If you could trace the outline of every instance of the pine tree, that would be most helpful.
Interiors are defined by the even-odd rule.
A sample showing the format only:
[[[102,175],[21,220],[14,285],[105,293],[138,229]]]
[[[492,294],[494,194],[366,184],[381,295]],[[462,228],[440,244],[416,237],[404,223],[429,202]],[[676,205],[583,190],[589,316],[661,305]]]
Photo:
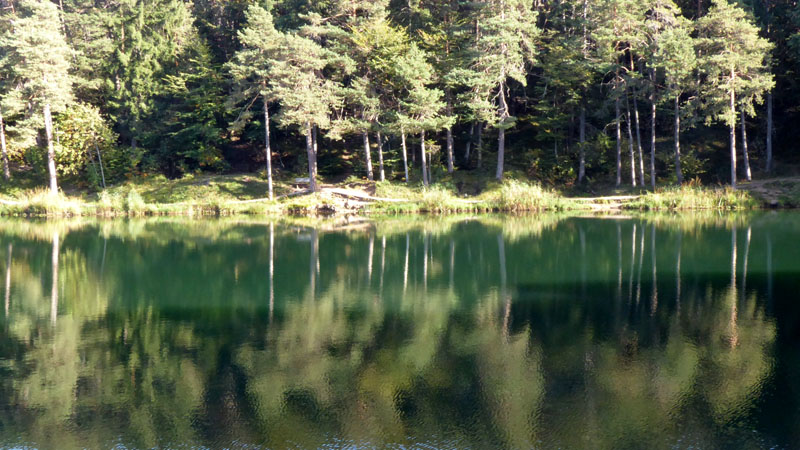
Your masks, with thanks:
[[[535,41],[539,33],[536,23],[537,15],[529,2],[522,0],[488,0],[480,10],[478,19],[477,34],[471,66],[471,76],[463,77],[472,92],[472,97],[469,106],[484,121],[498,129],[498,158],[496,178],[502,180],[504,168],[505,150],[505,131],[515,125],[516,118],[511,115],[509,100],[509,82],[513,80],[524,86],[527,82],[526,64],[534,62],[535,48]]]
[[[322,76],[324,69],[332,64],[336,56],[311,39],[296,33],[287,33],[280,42],[281,52],[271,70],[275,96],[282,106],[278,118],[284,126],[298,126],[306,136],[306,149],[308,157],[309,173],[311,189],[315,191],[317,187],[315,177],[317,172],[313,138],[314,128],[327,129],[332,125],[332,111],[342,107],[341,87],[331,79]]]
[[[275,67],[281,63],[280,58],[284,57],[282,45],[287,39],[275,29],[271,13],[259,6],[253,5],[247,11],[247,24],[239,33],[239,40],[243,46],[226,66],[232,77],[236,87],[231,103],[238,104],[244,101],[245,105],[234,124],[235,128],[241,127],[246,119],[252,116],[252,106],[260,97],[262,104],[265,138],[265,155],[269,198],[273,200],[272,155],[270,136],[270,127],[269,104],[277,99],[273,82]]]
[[[401,88],[398,104],[397,125],[400,129],[403,146],[404,162],[406,150],[406,133],[419,133],[421,145],[421,164],[423,185],[427,187],[430,183],[429,174],[426,158],[426,131],[437,131],[452,125],[452,118],[442,114],[446,106],[442,99],[443,91],[431,87],[435,76],[433,67],[427,60],[425,52],[412,43],[404,54],[398,56],[394,65],[395,69],[394,76]]]
[[[151,123],[145,119],[153,112],[155,97],[163,92],[162,77],[169,74],[167,67],[181,57],[186,47],[195,36],[188,4],[180,0],[159,0],[148,2],[141,0],[121,0],[111,4],[107,25],[113,35],[112,57],[108,64],[107,73],[104,83],[113,117],[121,126],[124,137],[130,138],[130,145],[135,149]]]
[[[414,30],[419,37],[419,44],[432,58],[432,62],[440,85],[443,89],[447,116],[454,116],[458,106],[455,92],[459,84],[460,72],[459,68],[463,66],[467,60],[467,51],[471,36],[469,32],[469,9],[463,7],[460,1],[454,0],[423,0],[415,8],[418,13],[418,29]],[[454,169],[454,140],[452,125],[446,128],[446,153],[448,173],[452,173]]]
[[[715,0],[707,14],[697,21],[698,45],[700,51],[699,66],[706,79],[703,94],[708,112],[707,121],[717,119],[725,123],[729,128],[731,171],[731,185],[735,187],[737,179],[736,162],[736,136],[737,106],[742,108],[750,114],[754,114],[753,102],[760,103],[764,94],[774,87],[772,76],[768,71],[765,62],[772,45],[759,35],[759,30],[743,10],[725,0]]]
[[[46,144],[50,191],[54,195],[58,193],[57,177],[53,136],[53,115],[64,111],[72,101],[72,81],[68,73],[71,51],[67,45],[62,31],[58,8],[50,2],[41,0],[24,0],[18,3],[11,27],[0,38],[0,48],[2,52],[0,66],[7,75],[13,88],[3,99],[4,109],[11,109],[23,117],[16,126],[27,131],[26,135],[30,138],[37,135],[43,125]],[[24,111],[17,109],[24,105]]]
[[[653,54],[651,63],[654,69],[663,71],[665,82],[664,98],[672,100],[674,107],[674,155],[676,179],[679,185],[683,182],[680,153],[681,107],[681,95],[694,87],[695,71],[697,64],[693,39],[690,35],[691,31],[689,21],[680,16],[676,6],[669,1],[664,1],[660,4],[661,9],[657,14],[662,29],[657,34],[657,45]]]

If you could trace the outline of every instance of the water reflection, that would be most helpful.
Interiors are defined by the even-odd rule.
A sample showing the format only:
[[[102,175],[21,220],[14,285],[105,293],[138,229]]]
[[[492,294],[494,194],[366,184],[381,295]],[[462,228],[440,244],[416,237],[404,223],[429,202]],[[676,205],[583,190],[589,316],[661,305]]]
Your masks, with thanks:
[[[6,248],[5,313],[0,333],[0,446],[31,446],[44,448],[222,446],[301,448],[396,445],[447,448],[796,447],[800,442],[800,395],[793,376],[799,369],[800,310],[794,303],[799,281],[798,214],[741,217],[687,216],[603,219],[548,216],[385,220],[363,224],[240,221],[188,222],[174,220],[52,223],[0,222],[0,248]]]

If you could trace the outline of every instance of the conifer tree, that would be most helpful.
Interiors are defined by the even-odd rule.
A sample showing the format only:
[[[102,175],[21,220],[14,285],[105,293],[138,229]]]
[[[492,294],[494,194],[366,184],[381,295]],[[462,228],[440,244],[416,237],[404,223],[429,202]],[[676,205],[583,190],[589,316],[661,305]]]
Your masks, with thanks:
[[[271,71],[275,96],[282,106],[278,118],[284,126],[297,126],[305,133],[310,183],[311,190],[317,191],[315,176],[317,172],[313,138],[314,128],[326,129],[332,126],[332,111],[340,109],[343,103],[340,86],[332,80],[322,76],[323,70],[333,63],[336,56],[311,39],[296,33],[287,33],[280,42],[281,52],[275,62]]]
[[[442,91],[431,87],[435,75],[433,67],[428,63],[425,52],[412,43],[405,53],[397,58],[395,65],[395,77],[403,90],[398,103],[397,122],[400,129],[404,153],[406,152],[405,143],[405,133],[419,133],[421,148],[421,164],[423,185],[427,187],[430,183],[429,175],[426,158],[426,131],[436,131],[451,125],[451,118],[442,114],[445,107]]]
[[[674,159],[676,178],[679,185],[684,181],[681,166],[680,141],[681,119],[681,96],[694,86],[696,63],[695,49],[689,22],[679,14],[676,6],[669,0],[662,0],[656,17],[661,28],[658,32],[655,50],[652,55],[652,64],[655,70],[662,70],[665,80],[664,99],[671,99],[674,107]],[[651,171],[654,165],[651,158]]]
[[[71,51],[67,45],[62,31],[58,8],[52,2],[41,0],[24,0],[18,3],[10,28],[0,38],[0,47],[2,54],[0,65],[13,87],[3,99],[3,105],[8,109],[12,109],[22,117],[16,125],[30,139],[35,137],[43,127],[47,150],[47,162],[49,177],[49,187],[52,194],[57,194],[58,190],[53,133],[53,115],[64,111],[72,100],[72,81],[68,73]]]
[[[717,119],[728,125],[731,168],[731,185],[736,187],[737,175],[736,134],[737,106],[753,115],[753,102],[760,103],[764,93],[769,91],[774,84],[765,62],[772,45],[765,39],[759,36],[759,30],[743,10],[725,0],[714,0],[712,6],[704,17],[697,21],[698,46],[701,51],[699,65],[706,79],[702,89],[708,112],[707,120]]]
[[[244,121],[252,116],[252,106],[260,97],[262,104],[265,140],[265,155],[269,198],[273,200],[272,155],[270,136],[270,125],[269,104],[276,99],[273,81],[275,67],[280,63],[279,58],[283,57],[282,45],[287,40],[275,29],[271,13],[259,6],[253,4],[247,11],[247,24],[238,34],[242,47],[227,65],[236,87],[231,100],[234,104],[245,102],[245,106],[234,124],[236,128],[243,126]]]
[[[468,105],[482,120],[498,129],[498,162],[495,176],[499,181],[503,178],[505,154],[505,131],[515,125],[516,118],[511,115],[509,100],[509,82],[513,80],[524,86],[527,82],[526,64],[534,62],[535,48],[535,41],[539,33],[536,23],[537,15],[530,2],[523,0],[490,0],[479,10],[478,27],[478,37],[475,44],[474,55],[471,65],[472,76],[464,78],[472,92],[472,98]]]
[[[188,4],[179,0],[157,0],[150,2],[142,0],[122,0],[110,4],[109,20],[107,24],[113,34],[111,60],[108,65],[107,77],[104,82],[114,119],[120,124],[125,137],[129,138],[131,147],[136,148],[151,123],[145,120],[153,112],[155,97],[163,92],[162,78],[169,73],[167,67],[181,57],[186,47],[195,36]]]

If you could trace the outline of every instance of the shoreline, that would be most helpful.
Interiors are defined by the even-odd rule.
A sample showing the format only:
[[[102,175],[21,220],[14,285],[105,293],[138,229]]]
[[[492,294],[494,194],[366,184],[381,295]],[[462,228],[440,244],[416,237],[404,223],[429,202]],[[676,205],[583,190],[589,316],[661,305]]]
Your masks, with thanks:
[[[401,197],[375,196],[339,187],[326,187],[317,192],[298,192],[274,200],[264,199],[228,199],[190,200],[179,202],[146,202],[133,187],[124,197],[110,198],[102,193],[96,202],[62,195],[56,197],[44,192],[22,199],[0,199],[0,217],[43,218],[95,217],[106,218],[174,216],[181,217],[256,216],[327,216],[360,215],[364,216],[434,214],[442,215],[465,214],[572,212],[634,212],[655,211],[682,212],[703,211],[736,212],[775,209],[793,209],[794,205],[774,205],[753,195],[749,191],[724,188],[673,187],[635,195],[611,195],[591,197],[567,197],[532,184],[517,182],[508,182],[494,190],[471,197],[461,197],[445,189],[435,187],[417,191],[407,190]]]

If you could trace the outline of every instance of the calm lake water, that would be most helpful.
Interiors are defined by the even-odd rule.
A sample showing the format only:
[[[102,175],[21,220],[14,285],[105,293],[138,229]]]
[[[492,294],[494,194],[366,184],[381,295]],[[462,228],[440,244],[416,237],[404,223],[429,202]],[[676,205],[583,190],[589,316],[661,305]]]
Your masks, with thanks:
[[[410,218],[359,223],[214,220],[210,221],[0,222],[0,290],[5,302],[0,323],[0,447],[75,448],[591,448],[800,448],[800,213],[766,213],[751,216],[699,215],[622,218],[528,217]]]

